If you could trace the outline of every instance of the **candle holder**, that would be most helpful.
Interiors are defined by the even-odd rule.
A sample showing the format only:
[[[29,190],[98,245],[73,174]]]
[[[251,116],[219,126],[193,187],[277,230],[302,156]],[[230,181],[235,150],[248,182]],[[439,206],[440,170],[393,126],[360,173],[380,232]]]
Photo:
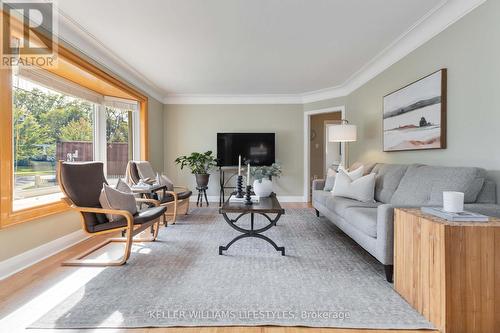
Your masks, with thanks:
[[[244,197],[243,193],[243,176],[239,175],[238,174],[237,181],[237,191],[236,198],[242,198]]]
[[[251,192],[252,186],[248,185],[246,187],[245,201],[245,205],[252,205],[251,194]]]

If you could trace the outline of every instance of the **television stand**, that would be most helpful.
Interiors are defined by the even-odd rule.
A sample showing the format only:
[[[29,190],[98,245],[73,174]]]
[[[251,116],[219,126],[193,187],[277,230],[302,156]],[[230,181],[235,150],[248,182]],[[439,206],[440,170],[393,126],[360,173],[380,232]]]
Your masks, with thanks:
[[[237,172],[238,167],[223,167],[219,166],[219,178],[220,182],[219,203],[219,207],[220,207],[224,204],[225,200],[225,190],[230,189],[236,189],[236,186],[230,186],[228,185],[231,180],[232,179],[238,175]],[[225,178],[228,177],[227,179]]]

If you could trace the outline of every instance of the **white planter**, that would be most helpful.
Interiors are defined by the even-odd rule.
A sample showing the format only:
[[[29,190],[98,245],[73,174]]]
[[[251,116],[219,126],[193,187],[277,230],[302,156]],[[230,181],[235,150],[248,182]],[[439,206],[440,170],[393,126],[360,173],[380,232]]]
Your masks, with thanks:
[[[262,197],[269,197],[273,191],[273,182],[268,179],[262,179],[262,182],[258,181],[260,180],[255,180],[253,184],[253,190],[257,196]]]

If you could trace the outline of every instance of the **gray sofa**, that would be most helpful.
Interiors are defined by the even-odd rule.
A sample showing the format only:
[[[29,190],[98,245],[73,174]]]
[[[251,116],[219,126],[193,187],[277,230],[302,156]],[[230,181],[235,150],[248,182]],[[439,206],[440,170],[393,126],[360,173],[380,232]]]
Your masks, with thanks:
[[[495,182],[487,179],[486,171],[480,168],[464,167],[444,167],[420,165],[376,164],[366,169],[365,174],[371,172],[376,173],[375,202],[366,203],[342,197],[333,196],[330,191],[324,191],[325,180],[313,180],[312,204],[316,211],[317,215],[322,214],[326,217],[384,265],[388,282],[392,282],[393,258],[393,218],[394,208],[433,206],[442,206],[442,192],[447,190],[465,192],[465,209],[491,216],[500,216],[500,207],[497,203]]]

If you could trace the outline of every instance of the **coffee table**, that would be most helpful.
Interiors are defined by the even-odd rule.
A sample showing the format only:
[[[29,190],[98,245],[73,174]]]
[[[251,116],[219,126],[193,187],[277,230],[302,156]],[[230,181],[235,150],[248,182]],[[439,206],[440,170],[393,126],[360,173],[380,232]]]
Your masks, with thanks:
[[[285,248],[277,246],[275,242],[268,237],[262,234],[262,233],[275,226],[278,221],[285,211],[281,206],[274,193],[269,197],[264,197],[260,198],[259,202],[251,205],[246,205],[243,203],[230,202],[231,195],[219,210],[219,213],[222,214],[228,225],[242,234],[236,237],[225,246],[219,246],[219,255],[222,255],[224,251],[228,250],[230,246],[240,239],[249,238],[259,238],[269,243],[284,256],[285,254]],[[259,229],[254,229],[254,220],[255,214],[259,214],[265,217],[269,222],[269,224]],[[246,229],[237,225],[237,222],[244,216],[250,214],[250,229]],[[227,214],[238,214],[234,219],[230,218]],[[273,218],[267,214],[275,214],[277,215]]]

